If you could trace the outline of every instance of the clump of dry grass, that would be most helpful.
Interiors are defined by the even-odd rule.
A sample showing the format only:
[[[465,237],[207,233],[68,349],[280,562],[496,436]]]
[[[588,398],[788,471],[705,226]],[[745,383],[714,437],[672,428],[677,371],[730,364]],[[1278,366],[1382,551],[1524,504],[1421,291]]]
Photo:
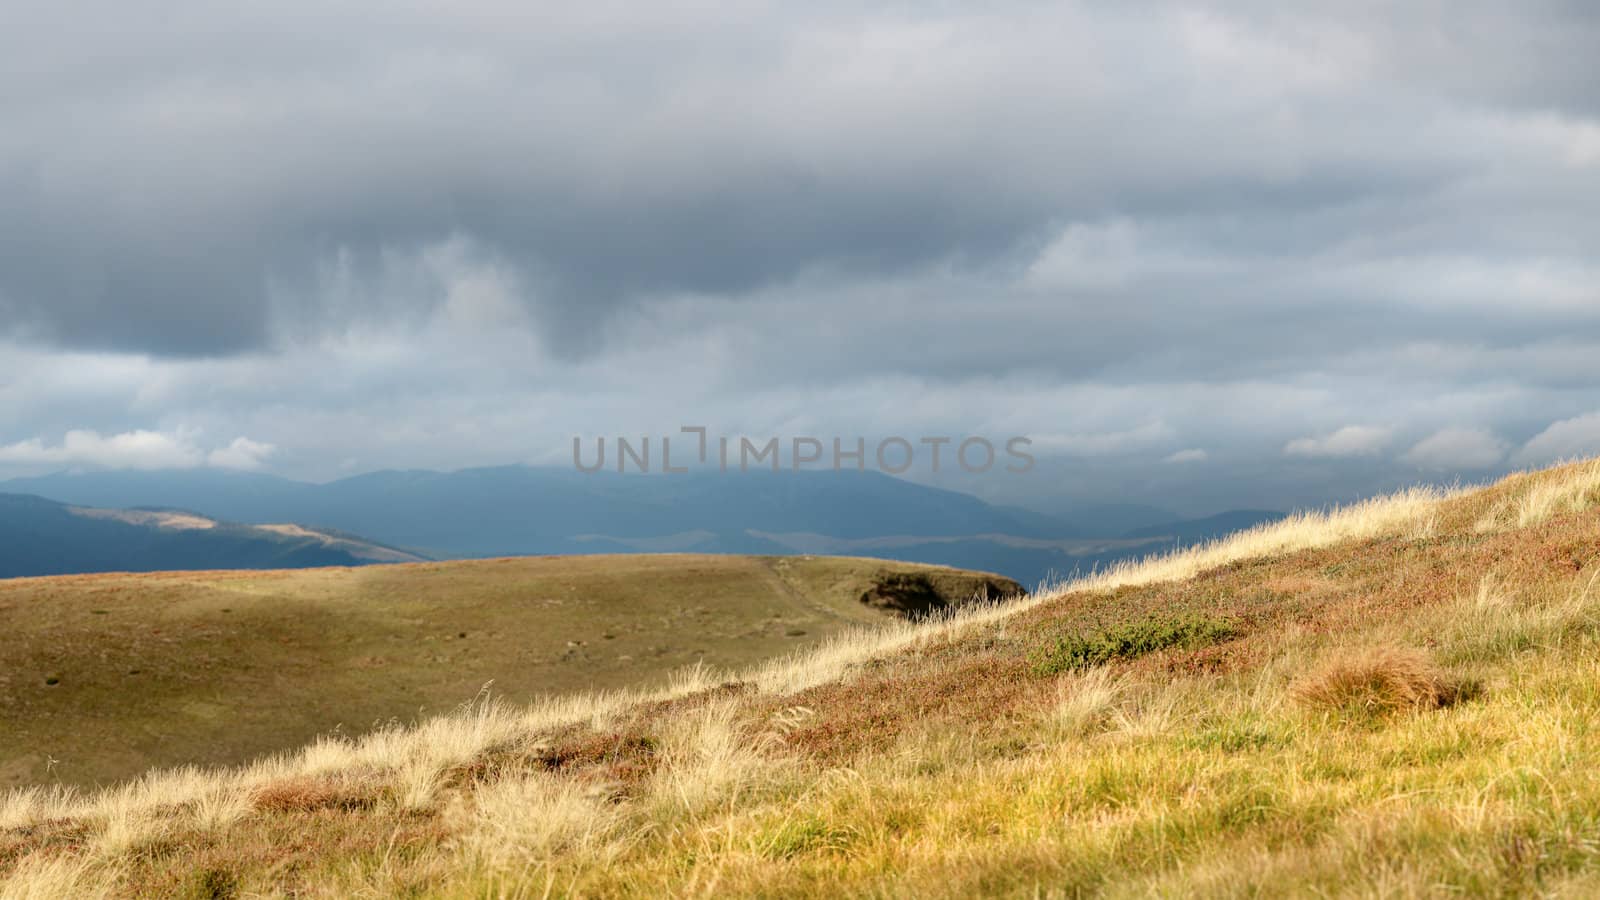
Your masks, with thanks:
[[[458,849],[479,865],[493,871],[512,871],[547,862],[552,856],[579,844],[602,839],[617,817],[594,791],[586,791],[570,780],[541,774],[525,778],[514,778],[484,786],[473,793],[470,804],[463,803],[449,811],[451,819],[459,822],[463,832]]]
[[[1569,641],[1585,639],[1600,627],[1600,598],[1595,597],[1600,581],[1600,566],[1590,566],[1593,571],[1569,584],[1563,580],[1510,582],[1494,573],[1483,576],[1475,593],[1462,595],[1454,604],[1439,610],[1439,624],[1435,626],[1441,655],[1447,662],[1483,664],[1542,649],[1556,648]]]
[[[20,861],[4,879],[0,879],[0,900],[92,900],[111,896],[114,891],[114,873],[96,871],[92,859],[41,855],[28,856]]]
[[[365,789],[359,784],[347,779],[335,777],[317,777],[300,775],[259,786],[249,795],[254,809],[267,812],[303,812],[324,809],[356,810],[371,807],[375,802],[370,788]]]
[[[1294,698],[1310,708],[1370,715],[1383,715],[1405,710],[1433,709],[1452,705],[1473,692],[1470,683],[1456,680],[1438,668],[1427,653],[1413,648],[1378,646],[1343,652],[1327,661],[1321,668],[1298,681],[1290,688]]]
[[[693,812],[728,799],[753,781],[753,776],[766,766],[767,761],[760,752],[762,742],[747,733],[738,720],[738,705],[729,699],[708,701],[698,712],[671,720],[662,734],[659,754],[661,765],[655,776],[655,793],[669,805],[684,811]]]
[[[1064,736],[1073,737],[1086,736],[1106,726],[1115,706],[1127,689],[1126,678],[1114,674],[1109,668],[1103,666],[1063,677],[1058,684],[1055,704],[1050,707],[1048,719],[1054,731]]]
[[[1600,503],[1600,459],[1565,464],[1547,473],[1517,473],[1501,484],[1520,486],[1523,481],[1532,482],[1524,491],[1514,492],[1489,509],[1474,525],[1473,531],[1480,534],[1508,528],[1525,528],[1537,525],[1556,515],[1585,511]]]
[[[17,789],[5,794],[0,794],[0,831],[27,828],[60,816],[63,809],[68,807],[76,798],[76,791],[58,786],[30,786]]]
[[[251,793],[238,784],[224,781],[213,790],[203,793],[189,804],[189,821],[192,826],[204,832],[220,832],[246,817],[253,811],[254,803]]]

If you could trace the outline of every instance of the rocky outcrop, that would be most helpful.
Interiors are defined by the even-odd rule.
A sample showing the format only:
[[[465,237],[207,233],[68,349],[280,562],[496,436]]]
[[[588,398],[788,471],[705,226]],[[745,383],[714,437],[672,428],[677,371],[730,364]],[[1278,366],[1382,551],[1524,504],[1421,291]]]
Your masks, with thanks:
[[[951,607],[977,602],[990,602],[1026,594],[1020,583],[1004,577],[982,573],[958,572],[899,573],[884,571],[874,581],[873,586],[861,594],[860,602],[868,607],[910,619],[922,619]]]

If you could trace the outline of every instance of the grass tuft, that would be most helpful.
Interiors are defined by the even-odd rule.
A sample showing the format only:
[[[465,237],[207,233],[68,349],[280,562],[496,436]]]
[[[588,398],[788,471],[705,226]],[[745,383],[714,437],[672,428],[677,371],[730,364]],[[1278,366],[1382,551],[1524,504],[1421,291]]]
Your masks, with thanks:
[[[225,869],[211,867],[199,869],[193,872],[183,887],[180,895],[183,900],[231,900],[239,895],[238,877]]]
[[[111,896],[113,892],[112,874],[102,870],[96,871],[91,860],[69,856],[36,854],[23,858],[0,881],[0,900],[94,900]]]
[[[266,812],[306,812],[329,809],[351,811],[372,808],[377,802],[370,792],[345,780],[306,776],[296,776],[262,786],[253,792],[251,798],[255,809]]]
[[[1325,663],[1323,667],[1296,683],[1290,690],[1295,699],[1307,707],[1333,712],[1377,716],[1403,711],[1433,709],[1450,706],[1480,693],[1477,683],[1452,678],[1437,667],[1425,652],[1411,648],[1382,646],[1343,652]]]
[[[1056,702],[1050,709],[1048,719],[1054,731],[1065,737],[1082,737],[1101,729],[1108,721],[1115,705],[1125,691],[1123,680],[1112,676],[1109,669],[1100,667],[1065,677],[1058,686]]]

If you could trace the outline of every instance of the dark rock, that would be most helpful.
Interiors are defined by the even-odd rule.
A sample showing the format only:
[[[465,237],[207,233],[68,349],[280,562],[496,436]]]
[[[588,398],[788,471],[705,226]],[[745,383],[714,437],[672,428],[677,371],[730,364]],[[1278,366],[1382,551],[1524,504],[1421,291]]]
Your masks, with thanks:
[[[860,600],[864,605],[910,619],[922,619],[951,607],[974,602],[992,602],[1025,594],[1025,590],[1017,582],[998,576],[962,572],[908,573],[883,572],[876,578],[873,586],[861,595]]]

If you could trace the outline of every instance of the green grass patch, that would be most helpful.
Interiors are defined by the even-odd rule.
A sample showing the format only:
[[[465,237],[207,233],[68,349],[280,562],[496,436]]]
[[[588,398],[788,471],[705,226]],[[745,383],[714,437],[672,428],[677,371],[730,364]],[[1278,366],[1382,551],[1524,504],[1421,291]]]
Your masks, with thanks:
[[[1092,635],[1072,634],[1057,638],[1054,644],[1036,652],[1032,661],[1035,674],[1045,676],[1086,669],[1120,659],[1130,659],[1149,653],[1172,648],[1195,648],[1227,640],[1240,634],[1238,627],[1228,620],[1197,617],[1152,616],[1141,620],[1109,626]]]
[[[775,859],[788,859],[808,853],[833,852],[844,852],[862,837],[855,828],[834,824],[815,816],[805,816],[797,819],[786,820],[758,845],[765,856]]]
[[[1232,753],[1256,751],[1276,747],[1286,746],[1288,742],[1284,736],[1261,724],[1249,723],[1233,723],[1186,734],[1179,743],[1186,749]]]

